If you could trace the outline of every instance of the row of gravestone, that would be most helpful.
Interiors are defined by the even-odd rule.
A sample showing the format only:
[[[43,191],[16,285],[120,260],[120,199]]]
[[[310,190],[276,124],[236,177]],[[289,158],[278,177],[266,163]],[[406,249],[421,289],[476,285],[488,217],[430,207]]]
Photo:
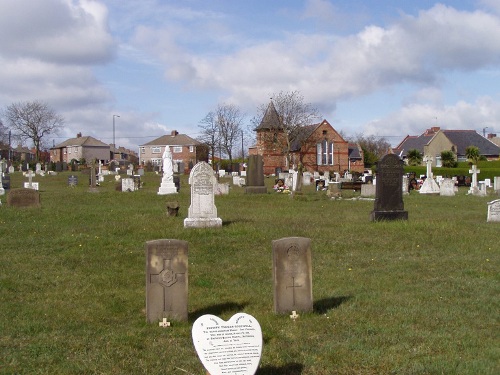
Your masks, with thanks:
[[[174,239],[160,239],[146,242],[146,318],[148,322],[158,322],[165,318],[180,321],[188,321],[188,242]],[[309,312],[313,310],[311,239],[302,237],[290,237],[272,241],[274,312],[280,314],[295,312]]]

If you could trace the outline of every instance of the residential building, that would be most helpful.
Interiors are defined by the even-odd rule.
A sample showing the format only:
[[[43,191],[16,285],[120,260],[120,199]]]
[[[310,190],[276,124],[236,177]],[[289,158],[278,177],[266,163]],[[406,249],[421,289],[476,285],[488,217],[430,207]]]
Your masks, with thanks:
[[[257,141],[255,146],[249,149],[249,154],[257,154],[262,156],[265,174],[274,174],[279,170],[285,170],[302,163],[304,171],[319,172],[337,172],[342,173],[346,171],[357,172],[363,172],[364,167],[362,150],[358,145],[349,143],[336,131],[326,119],[319,123],[305,126],[301,129],[294,142],[290,146],[290,161],[291,165],[287,165],[286,144],[286,138],[283,126],[272,100],[268,106],[261,122],[255,130],[257,134]]]
[[[482,136],[474,130],[443,130],[438,127],[432,127],[419,136],[406,136],[400,144],[393,149],[393,152],[399,155],[403,160],[407,161],[407,155],[410,150],[416,149],[424,156],[433,156],[433,166],[441,167],[441,152],[446,151],[452,151],[455,155],[457,161],[466,161],[465,151],[468,146],[474,146],[478,147],[480,154],[490,160],[498,160],[500,153],[500,147],[488,139]]]
[[[75,138],[72,138],[65,141],[50,148],[50,158],[51,162],[63,162],[70,163],[74,159],[78,161],[82,159],[89,161],[96,159],[105,162],[109,161],[110,155],[110,146],[91,136],[83,136],[79,132]]]
[[[201,159],[202,151],[203,153],[206,146],[185,134],[180,134],[175,130],[173,130],[170,135],[164,135],[149,142],[139,146],[139,164],[144,165],[150,163],[154,166],[162,166],[162,156],[165,150],[165,147],[169,146],[172,154],[172,158],[174,165],[174,169],[182,173],[188,173],[191,168]]]
[[[114,160],[119,162],[123,162],[135,164],[138,164],[138,156],[137,152],[126,148],[121,146],[120,147],[116,147],[112,144],[110,144],[110,160]]]

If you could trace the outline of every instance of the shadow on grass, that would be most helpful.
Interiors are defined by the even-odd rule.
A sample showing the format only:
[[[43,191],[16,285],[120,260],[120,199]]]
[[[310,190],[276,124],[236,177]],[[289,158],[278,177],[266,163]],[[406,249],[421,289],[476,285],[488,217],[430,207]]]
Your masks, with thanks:
[[[342,303],[346,302],[352,298],[352,296],[341,296],[339,297],[331,297],[319,300],[319,301],[314,302],[314,306],[313,308],[315,313],[322,314],[324,314],[328,312],[328,310],[338,308]]]
[[[298,363],[291,363],[284,366],[279,367],[269,366],[265,366],[257,370],[256,375],[297,375],[301,374],[304,366]]]
[[[237,223],[243,223],[252,222],[252,220],[244,219],[239,219],[235,220],[223,220],[222,225],[223,226],[228,226]]]
[[[227,302],[225,303],[219,304],[206,307],[189,313],[188,318],[189,322],[194,322],[197,318],[203,315],[210,314],[214,315],[219,316],[225,313],[233,311],[236,313],[242,311],[249,303],[241,303]]]

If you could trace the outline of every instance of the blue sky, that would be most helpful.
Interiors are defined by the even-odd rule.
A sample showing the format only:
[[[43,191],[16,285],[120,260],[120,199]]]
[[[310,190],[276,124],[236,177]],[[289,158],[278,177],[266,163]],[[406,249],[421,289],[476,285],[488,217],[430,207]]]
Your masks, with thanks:
[[[65,117],[65,129],[47,139],[48,147],[80,132],[111,144],[113,114],[121,115],[116,120],[116,144],[136,149],[138,145],[174,130],[196,137],[200,121],[220,103],[235,103],[246,113],[248,126],[260,105],[267,104],[272,93],[297,90],[339,131],[350,137],[358,134],[384,136],[395,146],[407,134],[415,135],[436,124],[444,129],[464,129],[500,133],[500,2],[496,0],[430,1],[424,0],[331,1],[326,0],[176,0],[1,0],[0,8],[0,108],[19,101],[43,100]]]

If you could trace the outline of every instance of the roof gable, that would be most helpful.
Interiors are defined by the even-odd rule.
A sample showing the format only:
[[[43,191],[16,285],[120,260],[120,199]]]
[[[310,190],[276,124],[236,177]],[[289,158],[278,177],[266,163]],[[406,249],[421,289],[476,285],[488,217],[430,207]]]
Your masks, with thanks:
[[[201,143],[190,137],[184,134],[177,134],[173,135],[164,135],[140,146],[185,146],[200,145]]]
[[[81,137],[71,138],[57,145],[52,147],[51,149],[54,149],[66,147],[75,146],[98,147],[109,147],[109,145],[93,137],[89,136],[85,136]]]
[[[499,155],[500,151],[500,147],[495,144],[489,140],[483,137],[474,130],[443,130],[444,135],[454,144],[457,146],[457,155],[465,155],[465,151],[468,146],[474,146],[478,147],[481,155]]]

